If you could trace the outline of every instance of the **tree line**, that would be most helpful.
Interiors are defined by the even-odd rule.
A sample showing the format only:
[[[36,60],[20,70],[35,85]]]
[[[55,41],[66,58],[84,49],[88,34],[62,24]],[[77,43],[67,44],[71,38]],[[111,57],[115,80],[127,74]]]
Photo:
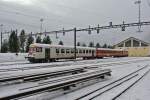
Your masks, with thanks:
[[[24,52],[28,52],[29,50],[29,48],[30,44],[34,43],[34,40],[36,43],[51,44],[52,44],[52,40],[51,40],[50,36],[45,36],[42,40],[41,36],[37,36],[36,39],[35,41],[33,37],[32,34],[32,33],[27,37],[26,37],[27,35],[25,31],[26,30],[22,30],[20,33],[20,35],[18,35],[18,31],[17,30],[13,30],[13,32],[12,30],[8,40],[4,40],[1,47],[2,47],[1,50],[2,53],[6,53],[9,52],[13,53]],[[93,42],[90,42],[88,46],[88,47],[104,48],[112,48],[112,46],[105,44],[101,46],[98,42],[95,46]],[[85,43],[81,44],[80,42],[77,42],[77,46],[80,46],[87,47],[87,45]],[[63,41],[59,41],[58,45],[64,45]]]
[[[36,43],[51,44],[52,44],[52,42],[50,38],[50,36],[45,36],[42,40],[41,36],[37,36],[36,39],[35,41],[33,37],[32,34],[32,33],[27,37],[26,37],[27,35],[25,31],[26,30],[23,30],[21,31],[19,36],[18,37],[18,32],[17,30],[13,30],[13,32],[12,30],[8,40],[4,40],[1,47],[1,52],[4,53],[10,52],[13,53],[24,52],[28,52],[29,50],[29,48],[30,44],[34,43],[34,40]],[[59,41],[58,45],[59,43],[59,45],[63,45],[63,41]]]

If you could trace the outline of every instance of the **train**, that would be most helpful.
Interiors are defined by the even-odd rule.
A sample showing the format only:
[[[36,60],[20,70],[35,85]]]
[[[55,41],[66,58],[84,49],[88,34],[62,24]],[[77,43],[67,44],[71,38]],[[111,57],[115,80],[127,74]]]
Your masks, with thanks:
[[[28,56],[26,57],[30,62],[35,63],[40,62],[38,63],[45,62],[53,62],[60,59],[72,59],[74,58],[75,50],[73,46],[56,45],[44,44],[36,43],[29,45],[29,49]],[[77,46],[76,49],[76,58],[91,59],[101,58],[106,57],[127,57],[128,55],[128,51],[120,49],[114,49],[102,48],[86,47]]]

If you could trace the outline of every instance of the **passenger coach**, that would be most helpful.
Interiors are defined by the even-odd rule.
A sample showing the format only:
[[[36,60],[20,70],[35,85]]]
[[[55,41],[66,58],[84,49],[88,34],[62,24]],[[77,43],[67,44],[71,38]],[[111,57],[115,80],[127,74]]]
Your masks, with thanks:
[[[41,44],[35,43],[36,44],[31,44],[29,48],[29,52],[28,57],[27,57],[30,62],[49,62],[54,61],[60,59],[70,59],[74,58],[74,47],[70,46],[54,45],[45,44]],[[76,52],[77,58],[80,58],[87,59],[96,57],[96,50],[95,48],[85,47],[79,47],[77,46]]]
[[[70,46],[54,45],[46,44],[42,44],[34,43],[36,44],[31,44],[29,48],[29,52],[28,57],[25,57],[31,62],[50,62],[55,61],[61,59],[70,59],[74,58],[74,54],[75,52],[74,47]],[[76,53],[76,57],[79,58],[88,59],[95,58],[112,57],[124,57],[128,56],[128,51],[119,49],[115,49],[99,48],[83,47],[81,47],[77,46]]]

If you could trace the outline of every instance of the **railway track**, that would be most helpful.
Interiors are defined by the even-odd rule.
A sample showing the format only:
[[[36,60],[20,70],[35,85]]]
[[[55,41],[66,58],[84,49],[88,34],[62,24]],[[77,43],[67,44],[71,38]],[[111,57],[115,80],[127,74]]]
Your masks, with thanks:
[[[0,84],[1,84],[8,83],[6,84],[10,83],[12,84],[13,83],[17,83],[24,82],[41,80],[47,78],[51,78],[55,77],[55,78],[59,76],[64,76],[70,74],[75,74],[79,73],[84,72],[84,68],[71,68],[73,69],[69,69],[58,71],[53,71],[55,72],[50,71],[39,73],[26,74],[14,75],[10,76],[8,75],[4,77],[1,77],[0,80]]]
[[[36,66],[38,65],[30,67],[24,67],[10,68],[2,68],[1,67],[0,72],[4,72],[19,71],[30,70],[35,69],[39,69],[48,68],[55,67],[70,66],[79,66],[79,65],[84,67],[87,66],[88,67],[93,66],[104,67],[116,65],[120,65],[134,63],[136,62],[149,61],[149,59],[145,60],[146,59],[142,60],[135,60],[123,61],[115,62],[117,61],[104,63],[89,64],[81,63],[83,64],[80,63],[71,64],[73,63],[64,64],[63,63],[61,64],[44,65]]]
[[[69,87],[74,86],[79,83],[80,83],[91,80],[97,78],[104,77],[104,75],[110,75],[111,71],[110,69],[103,69],[105,70],[90,71],[78,74],[66,76],[57,78],[58,79],[52,79],[48,81],[37,83],[39,84],[34,86],[23,88],[18,89],[20,90],[14,91],[14,92],[10,94],[6,94],[2,96],[1,94],[0,99],[0,100],[4,100],[17,99],[23,98],[41,93],[48,91],[54,91],[60,89],[65,89]],[[1,90],[0,92],[2,92]]]
[[[143,67],[127,75],[123,77],[108,84],[104,85],[104,86],[97,89],[81,96],[75,99],[76,100],[92,100],[96,98],[109,91],[115,88],[116,87],[117,87],[125,83],[126,82],[127,82],[138,76],[138,72],[142,71],[142,70],[147,68],[149,66],[147,65]],[[115,97],[112,99],[114,100],[122,94],[124,92],[122,92]],[[146,72],[147,73],[150,71]]]
[[[112,100],[116,100],[117,99],[126,92],[137,83],[147,75],[150,71],[150,68],[148,71],[143,74],[145,75],[143,75],[139,78],[133,83],[126,88],[114,97],[113,96]]]
[[[3,63],[0,63],[0,66],[5,66],[16,65],[29,64],[31,63],[28,62],[7,62]]]

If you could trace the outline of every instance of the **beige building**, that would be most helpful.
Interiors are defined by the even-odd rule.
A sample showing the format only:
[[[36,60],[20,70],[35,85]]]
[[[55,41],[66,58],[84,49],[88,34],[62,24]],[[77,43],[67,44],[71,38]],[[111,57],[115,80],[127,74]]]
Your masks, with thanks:
[[[150,44],[148,43],[133,37],[131,37],[113,46],[117,49],[123,49],[127,50],[130,57],[143,57],[150,56]]]

